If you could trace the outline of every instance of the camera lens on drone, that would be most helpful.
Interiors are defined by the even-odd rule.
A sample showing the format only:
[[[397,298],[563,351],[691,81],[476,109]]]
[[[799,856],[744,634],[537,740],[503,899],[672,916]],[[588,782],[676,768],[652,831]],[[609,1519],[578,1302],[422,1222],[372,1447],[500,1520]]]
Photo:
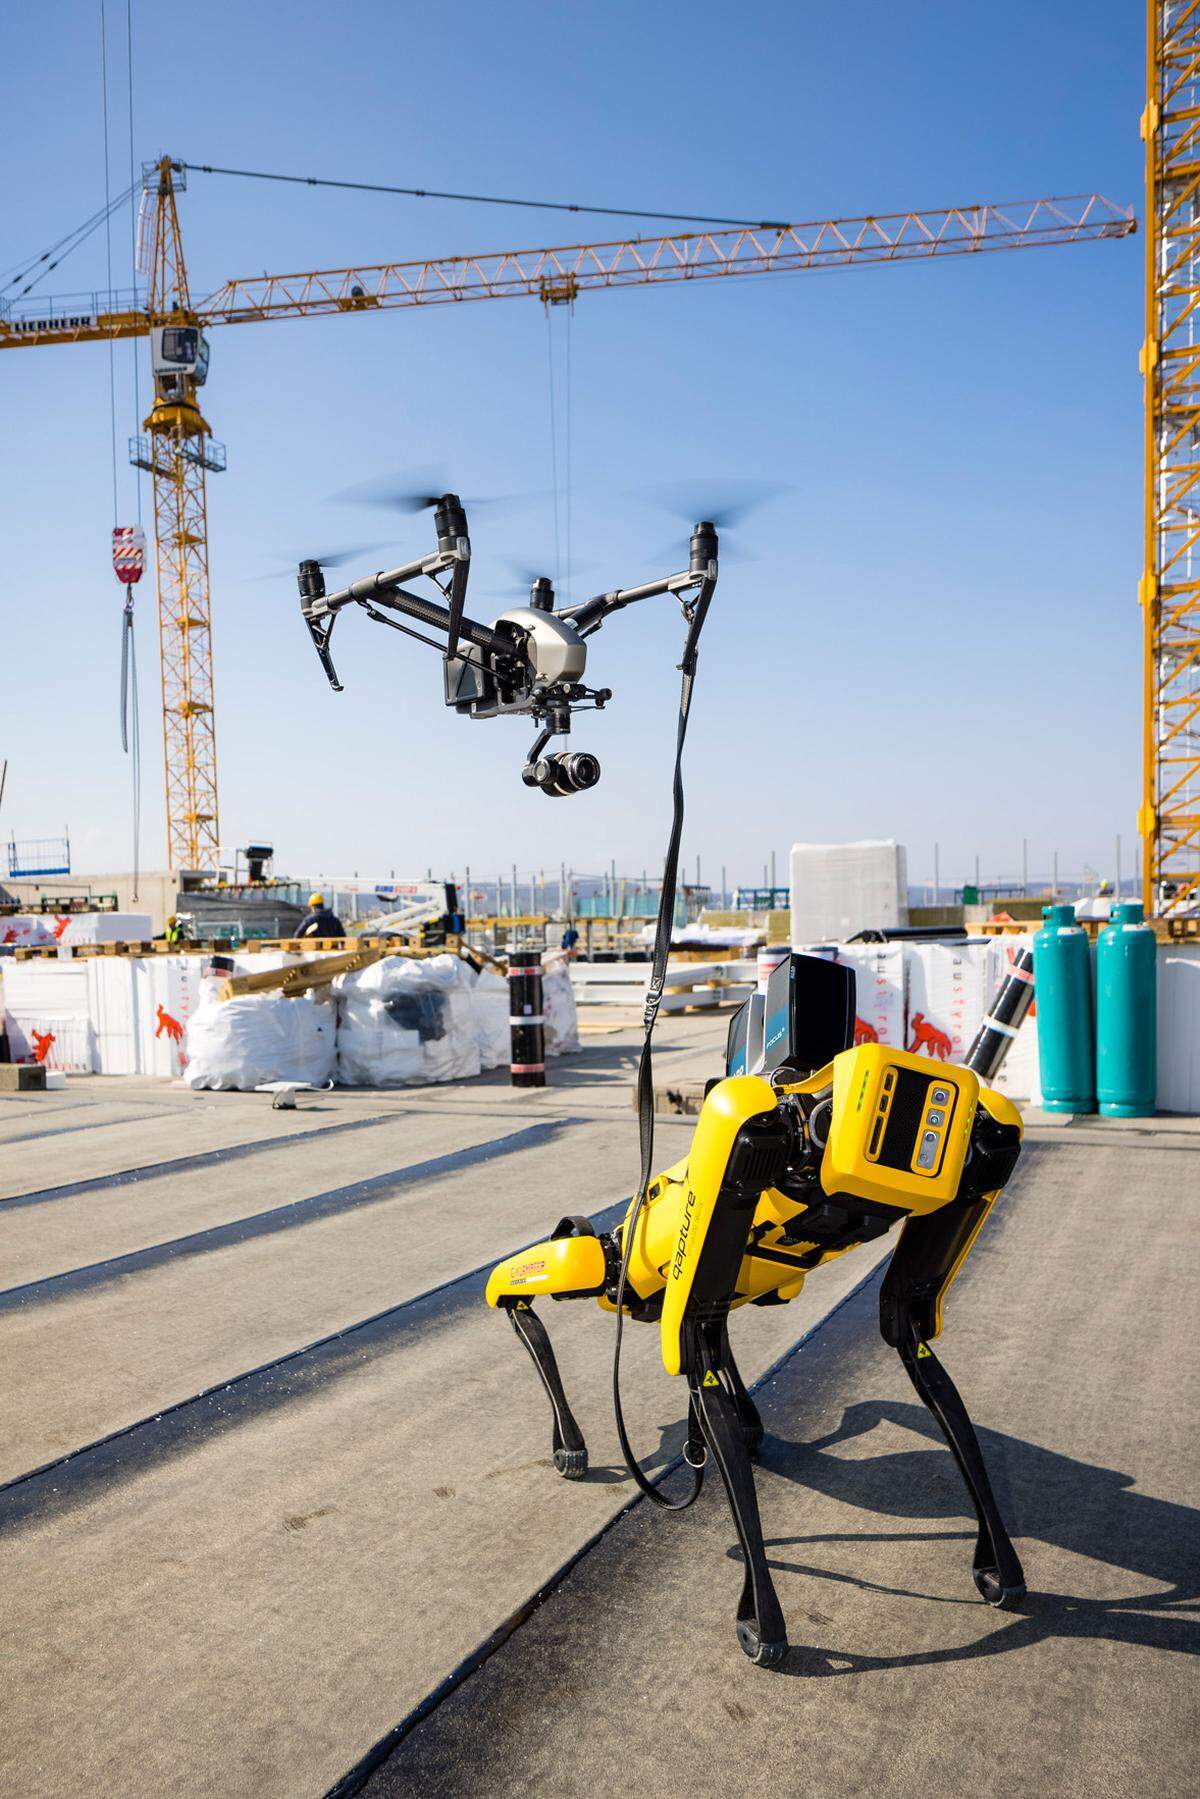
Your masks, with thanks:
[[[538,783],[550,797],[562,797],[591,788],[599,781],[601,771],[598,758],[587,752],[562,752],[547,758],[536,765],[539,772]],[[540,774],[545,767],[546,775]]]
[[[585,790],[597,784],[599,780],[601,771],[598,758],[587,752],[576,752],[564,756],[565,774],[573,790]]]

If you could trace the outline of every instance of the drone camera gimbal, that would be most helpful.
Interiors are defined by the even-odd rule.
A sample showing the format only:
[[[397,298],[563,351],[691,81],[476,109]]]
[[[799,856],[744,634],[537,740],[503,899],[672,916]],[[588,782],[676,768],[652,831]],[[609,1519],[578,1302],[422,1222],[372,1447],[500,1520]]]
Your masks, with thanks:
[[[365,577],[329,595],[320,562],[310,559],[299,563],[298,580],[302,615],[332,689],[343,691],[330,655],[330,641],[338,613],[351,604],[360,605],[371,619],[411,635],[442,653],[445,705],[473,719],[526,714],[540,727],[521,774],[525,784],[555,798],[594,788],[600,777],[600,762],[589,752],[546,752],[552,737],[569,735],[572,715],[579,710],[602,710],[612,695],[611,689],[586,686],[587,641],[610,615],[640,600],[669,592],[677,597],[689,624],[697,608],[710,597],[717,579],[718,540],[715,526],[704,520],[692,531],[687,570],[628,588],[614,589],[559,611],[552,583],[544,576],[532,581],[528,605],[504,612],[489,627],[467,616],[463,611],[472,554],[465,510],[458,496],[447,492],[433,503],[436,550],[396,568]],[[409,590],[408,582],[429,580],[439,597],[429,598]],[[400,621],[411,620],[442,634],[441,642]]]

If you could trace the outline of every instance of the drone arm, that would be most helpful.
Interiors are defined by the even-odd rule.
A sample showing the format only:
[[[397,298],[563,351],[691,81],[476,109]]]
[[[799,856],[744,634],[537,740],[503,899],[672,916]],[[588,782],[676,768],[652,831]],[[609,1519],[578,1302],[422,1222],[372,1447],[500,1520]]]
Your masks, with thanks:
[[[511,639],[459,613],[456,621],[452,609],[409,592],[401,587],[391,585],[392,576],[377,577],[377,588],[367,593],[353,593],[358,603],[386,607],[447,633],[447,643],[444,654],[450,656],[458,652],[450,647],[452,639],[457,644],[460,639],[491,654],[512,654],[513,646]],[[370,581],[355,583],[356,588],[371,587]]]
[[[696,524],[690,541],[688,570],[630,588],[610,591],[564,611],[560,616],[570,621],[582,635],[597,629],[610,614],[640,600],[668,593],[683,595],[694,589],[698,590],[687,615],[693,620],[697,615],[702,620],[717,580],[718,537],[714,527],[708,520]],[[698,628],[693,624],[689,637],[689,650],[694,655],[692,647]],[[685,651],[685,666],[689,656]]]
[[[695,585],[698,578],[690,573],[682,573],[627,589],[613,590],[563,610],[559,616],[573,624],[581,634],[595,630],[612,614],[638,601],[670,592],[682,592]]]
[[[350,604],[386,607],[447,633],[448,647],[451,635],[465,639],[475,647],[495,653],[511,652],[511,643],[489,628],[461,615],[461,599],[465,584],[465,564],[440,552],[413,563],[366,577],[331,595],[323,594],[320,572],[315,566],[307,576],[302,564],[301,589],[303,615],[324,663],[323,643],[327,643],[334,617]],[[452,605],[448,607],[407,591],[401,584],[408,579],[437,572],[453,561]],[[459,610],[455,619],[454,601],[457,596]]]

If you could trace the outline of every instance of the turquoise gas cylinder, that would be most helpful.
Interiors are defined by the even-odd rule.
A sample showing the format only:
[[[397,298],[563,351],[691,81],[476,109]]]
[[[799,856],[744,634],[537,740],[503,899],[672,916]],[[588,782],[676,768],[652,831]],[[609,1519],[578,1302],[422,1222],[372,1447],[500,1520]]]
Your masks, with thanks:
[[[1086,932],[1076,924],[1073,906],[1059,904],[1043,908],[1044,926],[1034,935],[1034,966],[1042,1104],[1048,1112],[1091,1113],[1096,1108],[1091,953]]]
[[[1123,902],[1114,905],[1111,922],[1098,936],[1096,974],[1097,1092],[1102,1116],[1133,1117],[1154,1115],[1156,1099],[1156,978],[1157,951],[1155,929],[1144,922],[1141,903]]]

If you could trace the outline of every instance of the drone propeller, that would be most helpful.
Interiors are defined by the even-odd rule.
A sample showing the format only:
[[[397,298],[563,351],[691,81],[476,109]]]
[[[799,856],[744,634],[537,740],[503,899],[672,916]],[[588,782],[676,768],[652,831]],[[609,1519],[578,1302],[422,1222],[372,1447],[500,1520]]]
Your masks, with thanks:
[[[411,514],[436,507],[445,493],[457,491],[449,478],[442,480],[442,471],[423,469],[363,483],[341,491],[331,497],[335,502],[384,508],[402,513]],[[465,503],[472,509],[504,504],[510,496],[473,496]]]
[[[722,482],[685,481],[647,487],[632,496],[653,509],[667,514],[690,528],[702,520],[714,525],[724,546],[730,537],[754,512],[793,489],[781,483],[727,480]],[[680,546],[677,540],[655,552],[655,560],[677,558]],[[754,561],[756,557],[738,553],[739,562]]]
[[[553,561],[548,558],[538,566],[533,565],[514,558],[502,557],[499,559],[503,567],[507,569],[515,581],[525,588],[529,588],[540,579],[554,580]]]
[[[702,519],[709,521],[722,533],[735,529],[757,510],[782,495],[793,490],[785,484],[744,480],[728,480],[721,482],[686,481],[651,485],[632,496],[648,506],[674,517],[690,526]]]
[[[371,544],[343,547],[315,556],[304,555],[303,560],[316,562],[324,569],[335,568],[351,562],[373,551],[388,547],[380,542]],[[295,576],[300,558],[296,558],[285,566],[256,577],[247,578],[252,582],[278,581],[289,576]]]

